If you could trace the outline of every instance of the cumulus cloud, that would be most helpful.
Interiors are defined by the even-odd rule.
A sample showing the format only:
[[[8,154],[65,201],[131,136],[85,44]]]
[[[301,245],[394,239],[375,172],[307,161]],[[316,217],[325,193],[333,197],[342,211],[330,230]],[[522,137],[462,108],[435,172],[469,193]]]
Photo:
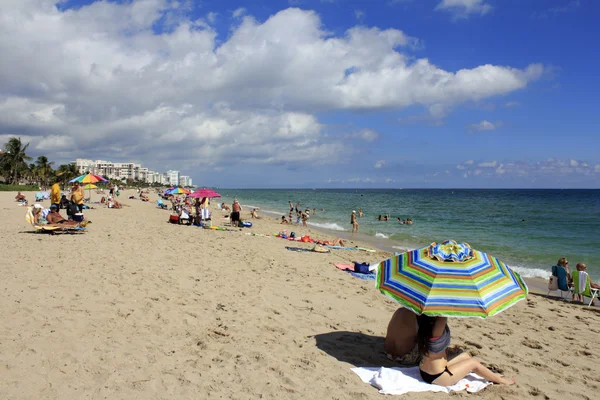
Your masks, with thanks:
[[[509,162],[500,162],[496,160],[491,161],[471,162],[472,163],[465,162],[458,165],[455,171],[450,173],[451,176],[466,178],[485,178],[489,184],[495,181],[517,181],[524,179],[531,181],[545,182],[548,186],[554,186],[560,182],[566,182],[567,184],[575,182],[586,184],[589,186],[589,182],[600,180],[600,165],[594,165],[588,162],[580,160],[561,160],[552,158],[544,161],[536,162],[515,161]],[[440,175],[440,170],[429,175],[430,178],[434,178]],[[447,175],[449,171],[445,171]]]
[[[239,18],[246,14],[246,9],[242,7],[241,7],[239,8],[238,8],[232,12],[232,17],[235,18]]]
[[[495,130],[502,125],[502,122],[500,121],[493,123],[486,120],[484,120],[479,123],[470,124],[468,127],[469,134],[470,133],[485,131],[491,131]]]
[[[483,0],[442,0],[435,8],[436,11],[445,11],[451,13],[455,19],[467,18],[473,15],[484,15],[488,13],[492,10],[492,6]]]
[[[217,15],[209,12],[204,19],[189,19],[186,3],[163,0],[140,0],[133,2],[98,1],[75,9],[58,9],[54,0],[5,0],[0,3],[0,133],[32,137],[32,148],[60,152],[66,157],[99,157],[118,160],[136,158],[158,168],[168,159],[190,166],[204,165],[221,166],[237,159],[255,163],[333,163],[353,145],[333,140],[315,114],[320,111],[399,109],[418,104],[434,110],[448,110],[461,103],[509,93],[524,88],[543,73],[543,66],[534,64],[522,69],[487,64],[452,72],[407,54],[418,40],[399,30],[357,26],[338,36],[330,34],[314,11],[288,8],[260,22],[241,8],[231,12],[235,20],[225,41],[217,40],[217,31],[211,25]],[[364,142],[374,142],[380,135],[372,129],[348,134]]]
[[[379,169],[383,167],[386,163],[386,160],[379,160],[375,163],[374,168]]]

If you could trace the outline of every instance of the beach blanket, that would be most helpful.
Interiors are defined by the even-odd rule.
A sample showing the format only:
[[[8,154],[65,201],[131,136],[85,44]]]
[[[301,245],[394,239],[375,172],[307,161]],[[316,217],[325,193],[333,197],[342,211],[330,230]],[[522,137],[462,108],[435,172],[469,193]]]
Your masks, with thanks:
[[[297,247],[292,247],[286,246],[286,249],[291,251],[300,252],[312,252],[316,253],[325,254],[329,253],[331,251],[326,252],[316,251],[313,249],[308,249]]]
[[[348,247],[336,246],[326,245],[325,247],[332,249],[343,250],[358,250],[370,252],[376,252],[376,250],[369,249],[365,248],[355,247]]]
[[[379,389],[379,393],[391,395],[400,395],[412,392],[426,392],[426,391],[450,393],[452,391],[460,391],[465,390],[472,393],[480,391],[491,384],[474,373],[468,375],[453,386],[445,387],[426,383],[422,379],[419,371],[419,367],[401,368],[369,367],[351,368],[351,370],[360,377],[363,382],[368,383]]]

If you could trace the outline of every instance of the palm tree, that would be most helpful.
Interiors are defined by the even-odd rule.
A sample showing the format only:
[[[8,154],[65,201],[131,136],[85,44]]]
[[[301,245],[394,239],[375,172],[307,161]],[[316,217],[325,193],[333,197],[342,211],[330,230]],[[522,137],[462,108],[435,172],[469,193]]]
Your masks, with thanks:
[[[32,158],[26,155],[26,151],[29,145],[29,143],[24,146],[20,138],[11,137],[5,145],[5,152],[2,156],[2,165],[4,169],[8,173],[12,184],[17,184],[21,174],[27,170],[27,166],[26,161],[32,160]]]
[[[24,173],[24,177],[25,177],[29,184],[33,184],[37,182],[38,175],[38,171],[36,166],[34,163],[30,163],[32,164],[29,164],[27,169]]]
[[[41,181],[43,187],[48,187],[49,178],[55,173],[52,167],[54,164],[54,162],[50,162],[46,156],[39,156],[35,162],[37,171]]]
[[[63,182],[67,182],[75,178],[80,175],[77,166],[73,163],[69,163],[71,164],[63,164],[58,167],[56,175],[61,177],[63,181]]]

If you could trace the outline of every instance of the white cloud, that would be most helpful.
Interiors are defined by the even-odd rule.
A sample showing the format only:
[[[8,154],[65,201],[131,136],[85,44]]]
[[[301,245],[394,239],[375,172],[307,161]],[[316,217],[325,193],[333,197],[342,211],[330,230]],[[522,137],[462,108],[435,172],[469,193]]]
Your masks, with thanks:
[[[383,167],[386,163],[386,160],[379,160],[375,163],[374,168],[379,169]]]
[[[355,17],[358,21],[362,22],[364,19],[366,15],[366,14],[363,10],[355,9],[354,12]]]
[[[502,125],[502,122],[500,121],[493,123],[486,120],[484,120],[479,123],[470,124],[469,127],[469,133],[473,133],[477,131],[491,131],[495,130]]]
[[[378,139],[380,134],[373,130],[369,129],[364,129],[359,132],[355,133],[353,136],[362,140],[366,142],[372,142]]]
[[[520,105],[520,103],[515,101],[508,101],[510,102],[506,102],[504,106],[507,108],[509,108],[516,107]]]
[[[246,9],[242,7],[241,7],[239,8],[238,8],[232,12],[232,17],[235,18],[239,18],[246,14]]]
[[[395,182],[395,180],[390,178],[386,178],[385,181],[386,183],[390,183]]]
[[[213,24],[215,22],[218,15],[218,13],[214,12],[209,12],[206,17],[209,23]]]
[[[134,158],[160,166],[177,159],[174,169],[204,164],[219,167],[241,158],[253,163],[314,163],[335,162],[355,144],[335,140],[314,114],[325,111],[398,109],[419,104],[440,116],[458,104],[521,90],[543,73],[543,66],[535,64],[522,69],[487,64],[452,72],[438,67],[425,58],[417,59],[403,52],[418,41],[399,30],[355,26],[342,35],[331,35],[315,12],[293,8],[280,11],[260,22],[240,8],[231,13],[235,19],[225,40],[217,39],[217,32],[208,24],[218,16],[208,13],[205,20],[189,20],[186,3],[163,0],[140,0],[133,2],[100,1],[63,12],[56,8],[54,0],[3,0],[0,7],[0,133],[16,132],[32,139],[32,148],[63,152],[68,157]],[[367,129],[347,135],[371,143],[380,137],[376,131]],[[164,31],[154,30],[163,23]]]
[[[464,165],[460,165],[460,164],[455,167],[460,170],[464,170],[466,167]]]
[[[474,164],[474,160],[468,160],[463,164],[468,165],[472,165]]]
[[[472,15],[484,15],[488,13],[492,10],[492,6],[483,0],[442,0],[435,8],[436,11],[443,11],[450,12],[455,19],[467,18]]]
[[[563,179],[563,183],[570,184],[574,182],[582,182],[586,187],[590,187],[590,183],[594,181],[600,173],[600,164],[595,164],[580,160],[570,160],[548,159],[547,160],[538,162],[532,162],[518,161],[502,163],[496,160],[485,162],[471,163],[465,162],[458,165],[451,175],[466,178],[471,177],[486,178],[490,179],[489,183],[493,182],[493,179],[500,179],[506,181],[523,178],[534,179],[538,182],[544,182],[545,187],[550,187],[554,186]],[[432,178],[441,175],[440,171],[428,175]],[[597,187],[597,184],[592,184],[592,187]]]

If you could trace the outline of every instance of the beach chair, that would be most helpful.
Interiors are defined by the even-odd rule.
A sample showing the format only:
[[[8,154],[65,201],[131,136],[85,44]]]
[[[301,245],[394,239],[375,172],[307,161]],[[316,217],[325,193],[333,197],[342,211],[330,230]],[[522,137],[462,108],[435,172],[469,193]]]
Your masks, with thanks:
[[[575,271],[573,274],[573,281],[574,285],[573,287],[573,291],[575,295],[581,295],[587,297],[591,299],[587,307],[591,306],[595,298],[598,298],[599,289],[591,288],[591,280],[587,272],[583,271]]]
[[[33,208],[28,206],[25,218],[27,222],[31,224],[37,232],[54,234],[61,233],[73,233],[71,234],[87,232],[85,228],[77,227],[78,228],[73,227],[69,227],[53,226],[36,224],[33,214]]]
[[[568,279],[566,270],[562,267],[556,266],[556,265],[552,267],[552,272],[551,281],[556,279],[557,283],[555,290],[549,286],[548,296],[552,291],[561,291],[561,298],[565,299],[563,292],[570,293],[570,289],[568,285]]]

